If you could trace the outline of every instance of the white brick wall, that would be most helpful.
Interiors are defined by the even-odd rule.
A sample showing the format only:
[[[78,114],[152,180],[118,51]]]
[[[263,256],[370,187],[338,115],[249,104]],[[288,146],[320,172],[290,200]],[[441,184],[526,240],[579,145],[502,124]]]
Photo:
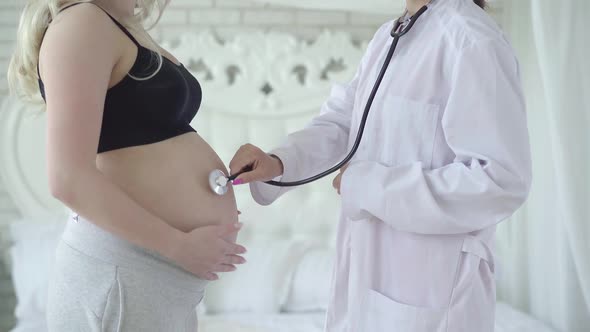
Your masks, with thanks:
[[[222,39],[228,38],[237,32],[258,29],[293,33],[305,38],[311,38],[324,28],[339,30],[348,32],[357,40],[370,38],[376,29],[384,22],[394,17],[396,13],[389,15],[374,15],[336,11],[324,11],[300,10],[283,7],[275,7],[252,2],[248,0],[171,0],[171,4],[164,14],[159,24],[152,32],[155,38],[159,40],[173,38],[179,34],[188,31],[212,30]],[[21,6],[26,0],[0,0],[0,98],[7,93],[7,85],[5,80],[6,68],[13,46]]]
[[[248,0],[172,0],[158,25],[152,32],[156,39],[160,40],[174,37],[188,30],[199,31],[206,29],[214,31],[220,38],[225,39],[239,31],[248,31],[256,29],[279,31],[294,33],[305,38],[310,38],[324,28],[336,29],[350,32],[355,39],[366,39],[371,37],[377,27],[389,18],[382,15],[367,15],[336,11],[322,11],[300,10],[283,7],[276,7],[255,3]],[[0,0],[0,98],[7,94],[7,85],[5,80],[6,68],[12,50],[21,7],[25,0]]]
[[[312,36],[323,28],[338,29],[350,32],[356,40],[370,38],[375,30],[385,19],[382,15],[367,15],[362,16],[366,18],[359,24],[352,23],[356,14],[339,11],[321,11],[299,10],[283,7],[270,6],[252,2],[247,0],[173,0],[165,13],[160,25],[153,31],[156,38],[163,39],[170,38],[187,29],[198,31],[204,29],[209,29],[217,33],[221,39],[227,38],[237,31],[247,31],[255,29],[288,31],[307,38]],[[184,12],[189,14],[184,19],[179,13]]]

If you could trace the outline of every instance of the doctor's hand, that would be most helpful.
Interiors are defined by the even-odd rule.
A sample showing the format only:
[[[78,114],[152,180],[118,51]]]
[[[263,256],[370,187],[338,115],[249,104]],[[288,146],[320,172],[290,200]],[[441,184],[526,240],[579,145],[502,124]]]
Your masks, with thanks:
[[[255,146],[250,144],[245,144],[236,153],[229,165],[230,169],[230,174],[235,174],[248,167],[252,167],[252,170],[242,174],[232,183],[235,185],[244,184],[259,181],[269,181],[283,174],[283,165],[281,161],[278,157],[270,155]]]
[[[347,164],[340,169],[340,173],[334,178],[333,182],[333,186],[337,191],[339,195],[341,194],[340,189],[342,176],[346,170],[348,168],[349,164]]]

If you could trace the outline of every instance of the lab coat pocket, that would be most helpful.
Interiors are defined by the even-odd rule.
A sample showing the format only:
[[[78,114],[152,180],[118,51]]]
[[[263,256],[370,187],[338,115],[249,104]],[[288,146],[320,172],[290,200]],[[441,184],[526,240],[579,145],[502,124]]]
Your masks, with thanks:
[[[469,235],[464,239],[452,294],[450,300],[448,320],[448,327],[449,331],[493,331],[494,321],[494,311],[496,300],[495,295],[494,270],[494,260],[493,255],[487,244],[482,240],[474,236]]]
[[[484,264],[485,268],[491,279],[495,270],[493,254],[487,245],[483,241],[476,237],[472,236],[467,236],[463,241],[461,258],[457,269],[456,278],[451,301],[456,302],[464,296],[469,296],[470,288],[472,287],[473,279],[481,272],[480,265]]]
[[[481,260],[487,264],[488,268],[491,273],[495,272],[494,256],[488,245],[482,240],[474,236],[467,236],[464,240],[462,250],[462,252],[470,254]]]
[[[387,108],[383,111],[382,120],[377,126],[376,134],[383,137],[376,137],[375,142],[382,142],[386,144],[378,144],[378,159],[389,166],[394,166],[417,162],[421,162],[424,169],[430,169],[432,165],[433,154],[435,139],[439,121],[440,105],[426,103],[391,95],[386,97]]]
[[[434,308],[418,307],[400,303],[393,300],[374,290],[369,289],[365,295],[361,308],[363,308],[359,322],[359,327],[354,331],[363,332],[443,332],[446,325],[447,308]]]

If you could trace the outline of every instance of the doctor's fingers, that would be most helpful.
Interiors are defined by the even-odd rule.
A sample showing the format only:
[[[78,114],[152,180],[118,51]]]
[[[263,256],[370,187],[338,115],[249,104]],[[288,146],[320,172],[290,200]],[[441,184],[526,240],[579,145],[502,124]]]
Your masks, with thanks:
[[[236,152],[233,157],[232,161],[236,161],[246,156],[256,155],[260,153],[264,153],[259,148],[251,144],[245,144],[240,147]]]
[[[253,182],[260,181],[264,181],[268,179],[270,173],[270,169],[263,164],[258,164],[252,171],[244,173],[238,177],[234,183],[235,185],[242,184],[247,184]]]
[[[239,172],[248,166],[253,165],[257,159],[260,154],[254,149],[248,145],[240,147],[230,162],[229,166],[231,175],[235,174]]]
[[[342,173],[339,173],[334,179],[332,184],[333,184],[334,189],[338,190],[337,191],[339,195],[340,193],[340,189],[341,183]]]
[[[338,174],[333,180],[332,185],[334,189],[338,189],[339,185],[340,174]]]

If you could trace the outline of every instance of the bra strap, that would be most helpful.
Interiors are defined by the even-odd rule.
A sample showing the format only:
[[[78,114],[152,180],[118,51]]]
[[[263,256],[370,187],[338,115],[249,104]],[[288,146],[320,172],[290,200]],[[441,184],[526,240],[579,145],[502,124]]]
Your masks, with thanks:
[[[97,7],[103,11],[120,29],[135,45],[139,47],[141,46],[140,44],[132,34],[117,20],[106,10],[93,2],[78,2],[69,5],[61,9],[60,12],[62,12],[67,9],[80,4],[84,3],[88,3],[93,5]]]

